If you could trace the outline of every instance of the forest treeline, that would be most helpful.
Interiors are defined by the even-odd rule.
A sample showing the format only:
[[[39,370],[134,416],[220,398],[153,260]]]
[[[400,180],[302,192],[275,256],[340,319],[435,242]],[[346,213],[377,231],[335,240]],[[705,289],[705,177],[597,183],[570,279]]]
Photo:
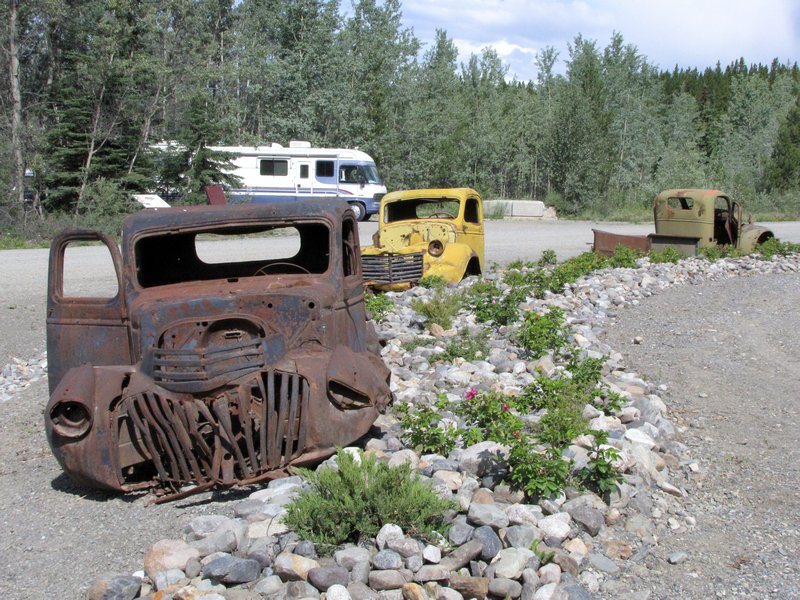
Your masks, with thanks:
[[[564,57],[548,46],[536,54],[536,81],[508,80],[508,69],[492,48],[459,63],[455,45],[443,29],[426,48],[401,21],[401,0],[357,0],[344,6],[335,0],[8,0],[1,7],[4,86],[0,86],[3,134],[0,138],[0,200],[4,227],[69,214],[93,224],[127,211],[131,192],[161,192],[180,202],[199,202],[201,186],[216,179],[223,158],[208,150],[210,145],[251,145],[307,139],[316,146],[357,147],[373,155],[390,190],[412,187],[473,186],[488,198],[540,199],[565,214],[616,216],[643,210],[661,188],[720,187],[763,213],[797,215],[800,193],[800,74],[796,63],[747,64],[744,59],[714,68],[661,70],[616,32],[604,47],[577,34]],[[152,150],[155,143],[167,140],[178,142],[181,149],[165,156]]]

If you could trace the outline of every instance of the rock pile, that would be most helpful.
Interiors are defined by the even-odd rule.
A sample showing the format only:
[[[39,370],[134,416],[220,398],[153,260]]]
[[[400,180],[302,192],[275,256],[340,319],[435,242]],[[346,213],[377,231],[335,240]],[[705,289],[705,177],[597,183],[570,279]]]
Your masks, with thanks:
[[[34,382],[46,375],[47,367],[46,353],[27,361],[16,358],[14,358],[12,363],[5,365],[0,373],[0,403],[10,400],[15,394],[28,387]]]
[[[615,597],[615,581],[622,571],[645,571],[663,531],[691,528],[695,519],[681,507],[687,488],[700,469],[679,440],[679,429],[668,417],[661,390],[624,369],[623,357],[601,341],[602,329],[613,312],[668,287],[724,277],[799,270],[800,260],[794,256],[764,261],[751,257],[708,262],[697,258],[676,265],[642,263],[642,268],[605,270],[568,286],[563,293],[528,301],[522,309],[542,311],[548,306],[562,307],[572,328],[572,341],[586,356],[607,358],[603,381],[627,400],[625,406],[609,417],[587,405],[585,412],[593,428],[608,432],[609,443],[618,448],[625,481],[604,497],[574,489],[534,504],[504,483],[490,457],[508,449],[491,441],[455,450],[448,456],[420,455],[403,444],[400,422],[390,413],[381,417],[365,448],[390,464],[408,463],[444,497],[452,498],[462,509],[453,515],[447,538],[432,544],[406,535],[397,525],[386,524],[374,540],[336,549],[332,556],[320,556],[317,548],[288,529],[282,521],[286,506],[305,486],[297,476],[275,481],[233,506],[233,514],[196,516],[178,539],[158,541],[147,553],[141,573],[103,577],[95,581],[88,598],[135,598],[229,600],[301,598],[412,600],[496,597],[529,600]],[[447,337],[475,326],[474,316],[462,313],[451,331],[425,332],[420,316],[411,309],[411,300],[433,292],[417,288],[391,297],[397,305],[380,326],[397,402],[432,403],[441,392],[456,402],[470,387],[516,393],[539,373],[558,369],[552,356],[529,361],[509,341],[512,333],[504,326],[493,331],[481,360],[444,363],[435,361]],[[576,463],[587,460],[587,440],[576,439],[568,450]],[[430,342],[407,352],[403,344],[422,337]],[[669,561],[678,562],[686,558],[674,552]]]

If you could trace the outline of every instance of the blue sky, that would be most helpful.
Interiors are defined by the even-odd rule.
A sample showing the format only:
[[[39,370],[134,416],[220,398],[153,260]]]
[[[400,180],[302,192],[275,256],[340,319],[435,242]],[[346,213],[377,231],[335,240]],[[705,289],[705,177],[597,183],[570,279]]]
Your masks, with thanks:
[[[619,32],[626,43],[635,45],[639,52],[662,70],[671,70],[674,66],[703,69],[719,62],[724,67],[741,57],[748,63],[769,64],[776,56],[782,63],[800,61],[800,1],[796,0],[402,0],[403,21],[428,48],[432,43],[436,29],[444,29],[459,49],[459,61],[465,63],[471,53],[479,54],[483,47],[492,46],[509,69],[509,78],[515,74],[521,80],[536,79],[534,59],[537,51],[550,45],[560,52],[557,72],[564,72],[564,61],[568,56],[567,45],[580,33],[584,38],[595,41],[600,52],[609,42],[614,31]]]

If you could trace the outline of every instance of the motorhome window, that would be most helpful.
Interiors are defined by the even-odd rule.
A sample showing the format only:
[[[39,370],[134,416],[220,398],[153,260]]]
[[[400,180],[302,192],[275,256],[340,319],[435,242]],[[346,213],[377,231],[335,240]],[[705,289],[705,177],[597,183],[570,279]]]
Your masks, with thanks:
[[[300,165],[300,178],[307,179],[309,176],[309,165],[305,164],[301,164],[303,165]]]
[[[301,275],[326,273],[330,260],[330,228],[321,223],[301,223],[292,225],[267,225],[221,228],[205,231],[184,232],[167,236],[159,235],[142,238],[136,243],[135,252],[139,285],[145,288],[196,281],[224,280],[234,282],[244,278],[279,275]]]
[[[260,174],[263,176],[276,176],[284,177],[288,175],[288,160],[262,159],[260,162]]]
[[[334,162],[326,160],[321,160],[316,162],[316,177],[334,177]]]

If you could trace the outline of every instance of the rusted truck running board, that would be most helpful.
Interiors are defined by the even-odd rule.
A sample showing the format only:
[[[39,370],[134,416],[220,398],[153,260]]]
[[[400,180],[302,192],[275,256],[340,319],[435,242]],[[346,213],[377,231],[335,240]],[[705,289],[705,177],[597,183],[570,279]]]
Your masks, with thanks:
[[[662,251],[668,247],[674,249],[684,256],[697,256],[699,245],[699,238],[663,235],[653,233],[646,235],[633,235],[619,234],[593,229],[594,238],[593,249],[596,253],[606,256],[612,256],[619,245],[639,251],[643,254],[647,254],[651,251]]]

